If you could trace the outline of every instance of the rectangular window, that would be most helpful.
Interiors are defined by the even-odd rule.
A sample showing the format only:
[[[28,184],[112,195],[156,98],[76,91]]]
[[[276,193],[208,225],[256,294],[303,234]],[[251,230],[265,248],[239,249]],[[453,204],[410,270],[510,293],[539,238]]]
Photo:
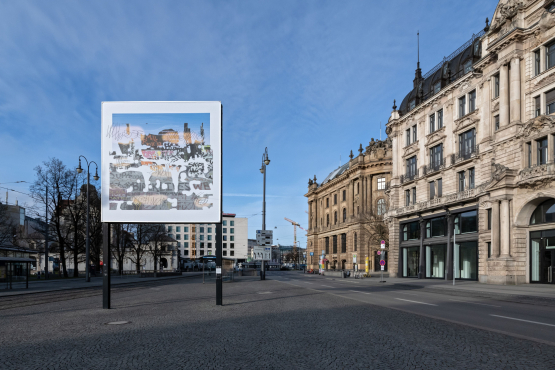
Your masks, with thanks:
[[[439,218],[434,218],[426,222],[426,238],[437,237],[445,236],[446,234],[446,219],[443,217],[437,217]]]
[[[434,94],[437,94],[441,89],[441,81],[438,81],[434,86]]]
[[[184,240],[188,240],[189,235],[188,234],[184,234],[183,238]]]
[[[472,71],[472,60],[467,60],[469,61],[465,62],[463,66],[464,66],[464,72],[465,74],[471,71]]]
[[[469,184],[469,189],[474,189],[475,185],[475,170],[476,169],[472,168],[468,170]]]
[[[227,233],[227,228],[223,228],[223,233]]]
[[[208,231],[206,232],[211,233],[212,233],[212,228],[210,227],[208,227]]]
[[[207,240],[212,240],[212,235],[208,235],[207,238]]]
[[[337,203],[337,194],[334,194],[334,205],[338,204]]]
[[[176,235],[176,240],[181,240],[181,235],[179,234]]]
[[[458,184],[459,192],[465,190],[465,173],[466,172],[462,171],[458,173]]]
[[[230,226],[234,226],[234,221],[230,221]]]
[[[172,232],[172,226],[168,226],[168,232]]]
[[[465,132],[459,135],[459,150],[460,156],[466,159],[466,157],[470,157],[471,154],[475,152],[476,148],[475,143],[475,129],[470,130]]]
[[[176,232],[181,232],[181,227],[177,226],[176,228]]]
[[[230,256],[234,256],[234,251],[230,251]]]
[[[532,145],[529,141],[529,143],[527,143],[527,161],[529,169],[531,166],[532,168]]]
[[[184,232],[187,232],[185,233],[189,232],[189,228],[188,227],[184,227]]]
[[[230,243],[230,249],[234,249],[234,243]]]
[[[227,243],[223,243],[223,248],[227,248]]]
[[[494,86],[493,93],[494,91],[493,98],[495,98],[499,97],[499,74],[498,74],[493,77],[494,81]]]
[[[234,235],[230,236],[230,241],[234,241],[234,236],[232,236]]]
[[[538,96],[534,98],[534,117],[538,117],[541,113],[541,100],[540,96]]]
[[[464,97],[459,98],[459,117],[463,117],[466,113],[465,114],[466,108],[466,96],[462,96]]]
[[[475,210],[467,212],[460,214],[455,217],[455,234],[477,232],[477,211]]]
[[[416,142],[417,140],[417,125],[414,125],[412,128],[412,136],[413,142]]]
[[[233,234],[234,232],[234,228],[230,228],[230,233]]]
[[[223,251],[223,256],[227,256],[227,251]]]
[[[223,241],[227,241],[227,235],[223,235]]]
[[[433,199],[435,196],[435,181],[431,181],[433,182],[429,182],[429,195],[430,199]]]
[[[409,110],[413,110],[415,107],[415,100],[411,100],[413,101],[410,101],[409,106]]]
[[[491,258],[492,254],[491,242],[487,242],[486,245],[487,243],[488,257],[489,258]]]
[[[204,227],[200,227],[200,233],[204,233]]]
[[[204,235],[200,235],[200,240],[204,240]]]
[[[377,182],[378,184],[378,190],[385,190],[385,178],[378,178]]]
[[[419,222],[417,221],[415,222],[407,223],[402,226],[403,239],[404,241],[411,240],[416,240],[420,238],[420,229]]]
[[[539,74],[540,72],[540,67],[541,69],[540,62],[541,59],[540,54],[540,50],[536,50],[534,53],[534,74],[535,76]]]
[[[343,190],[342,193],[342,200],[345,201],[346,201],[346,190]]]
[[[337,252],[337,235],[333,235],[335,236],[332,236],[332,242],[333,254],[336,254]]]
[[[200,248],[204,248],[205,243],[204,242],[200,242]]]
[[[417,164],[417,160],[416,156],[414,156],[406,160],[406,165],[407,177],[409,177],[411,178],[416,176]]]
[[[416,187],[413,187],[412,190],[412,203],[415,204],[416,204]]]
[[[441,129],[443,126],[443,111],[442,109],[437,112],[437,129]]]
[[[555,89],[549,91],[545,94],[546,102],[546,114],[550,114],[555,113]]]
[[[329,198],[326,198],[326,208],[329,208]]]
[[[537,163],[538,165],[542,165],[547,163],[547,138],[543,138],[541,139],[536,141],[537,149]]]
[[[546,46],[546,69],[550,69],[551,67],[555,66],[555,43],[549,44],[551,45]]]
[[[406,132],[406,146],[410,145],[411,144],[411,140],[410,129],[407,129]]]
[[[227,226],[227,221],[225,220],[223,220],[223,226]]]
[[[443,146],[444,145],[440,144],[436,146],[435,146],[430,149],[430,164],[433,169],[433,170],[437,170],[443,163]]]
[[[184,248],[188,248],[189,247],[189,243],[188,242],[184,242],[184,244],[183,242]]]
[[[473,90],[473,91],[469,93],[469,113],[475,111],[476,109],[476,90]]]
[[[210,241],[208,244],[207,242],[208,248],[212,248],[212,244]]]
[[[328,254],[329,254],[329,237],[325,237],[325,253]]]
[[[433,114],[429,116],[429,132],[432,133],[436,130],[435,127],[435,114]]]
[[[495,115],[497,116],[494,116],[494,123],[495,131],[499,130],[500,124],[500,122],[499,115]]]
[[[405,205],[408,206],[410,205],[410,190],[405,190]]]
[[[491,230],[492,224],[492,209],[490,208],[491,209],[487,209],[487,230]]]
[[[442,179],[440,178],[438,179],[437,180],[437,195],[438,197],[442,197]]]

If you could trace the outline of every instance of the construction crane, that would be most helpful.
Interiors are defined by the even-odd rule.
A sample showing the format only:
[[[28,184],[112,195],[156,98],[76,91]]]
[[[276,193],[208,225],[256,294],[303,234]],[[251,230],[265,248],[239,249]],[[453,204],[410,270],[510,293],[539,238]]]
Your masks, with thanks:
[[[301,229],[305,231],[307,231],[307,230],[301,227],[300,224],[290,219],[287,218],[283,218],[287,221],[291,223],[294,227],[294,245],[295,249],[297,246],[296,229],[297,226]]]

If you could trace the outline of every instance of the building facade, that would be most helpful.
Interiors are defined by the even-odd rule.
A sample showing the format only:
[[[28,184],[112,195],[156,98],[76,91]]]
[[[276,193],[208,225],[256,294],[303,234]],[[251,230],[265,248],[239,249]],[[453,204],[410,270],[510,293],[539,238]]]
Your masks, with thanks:
[[[486,27],[424,76],[417,64],[412,89],[397,109],[395,103],[386,130],[393,143],[393,162],[391,187],[388,191],[391,205],[387,215],[390,231],[389,272],[400,277],[477,280],[484,283],[503,284],[544,283],[553,282],[552,275],[555,268],[555,216],[555,84],[555,2],[551,0],[502,0],[498,4],[490,26],[486,23]]]
[[[177,241],[177,247],[180,252],[181,258],[190,259],[194,259],[199,258],[205,255],[216,255],[216,229],[215,224],[168,224],[167,229],[168,235]],[[239,261],[246,261],[248,254],[248,218],[235,218],[235,214],[223,213],[222,238],[222,249],[223,257],[232,258]]]
[[[371,140],[365,151],[360,143],[358,157],[351,153],[349,161],[332,172],[319,185],[316,178],[309,180],[308,193],[304,194],[308,199],[309,217],[306,254],[308,268],[317,269],[321,254],[325,255],[326,269],[364,269],[366,256],[370,258],[370,271],[375,270],[373,261],[377,260],[375,252],[380,248],[378,244],[368,242],[363,225],[374,215],[383,217],[389,206],[386,190],[390,181],[392,162],[392,143],[389,138],[382,141]]]

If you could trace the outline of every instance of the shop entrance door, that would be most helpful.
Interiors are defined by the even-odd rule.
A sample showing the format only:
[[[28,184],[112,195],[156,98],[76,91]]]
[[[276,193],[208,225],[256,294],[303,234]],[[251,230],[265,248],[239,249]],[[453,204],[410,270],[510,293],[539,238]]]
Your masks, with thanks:
[[[531,238],[531,259],[530,257],[531,265],[531,282],[540,283],[555,284],[554,278],[555,272],[555,237],[543,237],[541,238]]]
[[[411,247],[407,248],[402,248],[403,252],[403,277],[418,277],[419,270],[420,248],[418,247]]]

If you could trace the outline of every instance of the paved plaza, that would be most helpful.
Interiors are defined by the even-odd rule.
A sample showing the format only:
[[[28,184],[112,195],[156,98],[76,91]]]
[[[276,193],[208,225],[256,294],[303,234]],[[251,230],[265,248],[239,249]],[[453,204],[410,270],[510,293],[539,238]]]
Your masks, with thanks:
[[[159,285],[120,291],[113,295],[113,310],[101,310],[101,295],[0,311],[0,369],[142,369],[185,368],[234,369],[257,368],[281,369],[286,368],[440,369],[451,368],[470,369],[549,369],[555,362],[555,346],[392,309],[326,292],[279,280],[304,279],[303,275],[291,272],[269,274],[266,282],[254,277],[244,277],[224,285],[224,307],[215,306],[215,282],[210,278],[204,285],[201,278],[173,279]],[[119,325],[107,324],[127,321]]]

